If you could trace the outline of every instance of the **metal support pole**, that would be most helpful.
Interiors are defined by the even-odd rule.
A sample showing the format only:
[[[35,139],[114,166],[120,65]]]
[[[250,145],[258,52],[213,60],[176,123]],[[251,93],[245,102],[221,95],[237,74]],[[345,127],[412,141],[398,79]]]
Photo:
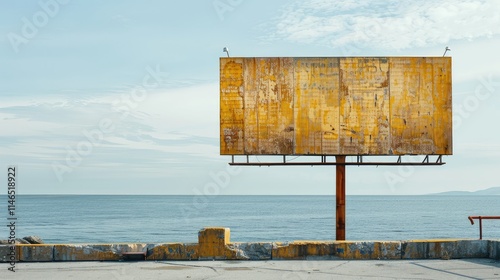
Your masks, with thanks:
[[[346,197],[345,188],[345,165],[336,165],[336,240],[345,240],[345,195]],[[336,156],[336,163],[345,163],[346,156]]]
[[[479,223],[480,237],[479,239],[482,240],[482,218],[483,217],[479,216]]]

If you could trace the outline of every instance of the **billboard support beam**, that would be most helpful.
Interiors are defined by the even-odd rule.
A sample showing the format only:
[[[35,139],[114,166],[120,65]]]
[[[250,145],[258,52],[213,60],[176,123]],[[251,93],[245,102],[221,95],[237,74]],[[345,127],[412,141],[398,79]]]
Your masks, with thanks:
[[[346,196],[345,189],[345,165],[339,164],[336,167],[336,240],[345,240],[345,200]],[[336,156],[336,163],[345,163],[345,156]]]
[[[282,161],[276,161],[267,162],[263,161],[250,161],[249,155],[245,155],[247,161],[236,161],[235,159],[237,155],[231,155],[231,161],[228,165],[237,166],[313,166],[318,165],[322,166],[329,165],[344,165],[367,166],[425,166],[444,165],[445,163],[442,159],[442,155],[426,155],[423,160],[412,159],[414,160],[403,160],[400,154],[395,161],[364,161],[364,155],[356,155],[356,161],[345,161],[340,162],[336,160],[335,162],[327,160],[328,155],[321,155],[319,160],[311,161],[291,161],[299,157],[298,155],[291,160],[287,160],[287,155],[282,155]],[[341,155],[336,155],[336,159]],[[344,160],[346,157],[344,154]]]

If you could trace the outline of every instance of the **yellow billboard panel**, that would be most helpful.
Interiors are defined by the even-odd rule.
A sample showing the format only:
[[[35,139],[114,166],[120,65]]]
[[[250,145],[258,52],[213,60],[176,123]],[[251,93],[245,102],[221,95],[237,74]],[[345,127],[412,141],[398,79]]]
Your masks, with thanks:
[[[224,155],[384,155],[427,154],[452,155],[451,66],[451,57],[424,58],[420,57],[324,57],[300,58],[279,57],[275,58],[220,58],[220,152]]]
[[[339,146],[339,75],[338,60],[333,60],[325,58],[309,58],[311,59],[295,60],[294,75],[294,100],[293,104],[294,114],[294,125],[289,129],[294,131],[294,154],[336,154],[340,153]]]
[[[340,139],[340,154],[344,155],[385,154],[389,153],[390,149],[389,116],[389,65],[387,58],[345,58],[340,60],[340,83],[341,87],[339,99],[340,99],[340,126],[341,130]]]

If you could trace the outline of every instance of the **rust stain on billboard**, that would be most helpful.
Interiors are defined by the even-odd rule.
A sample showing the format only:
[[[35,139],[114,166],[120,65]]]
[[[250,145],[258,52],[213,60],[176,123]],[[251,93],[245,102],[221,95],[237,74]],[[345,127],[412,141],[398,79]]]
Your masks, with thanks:
[[[309,59],[296,59],[295,63],[294,74],[295,93],[294,98],[294,130],[295,154],[339,154],[339,77],[338,60],[333,60],[326,58],[311,58]]]
[[[389,67],[387,58],[346,58],[340,60],[340,81],[341,85],[340,98],[340,121],[341,131],[340,140],[341,154],[346,155],[371,154],[390,154],[389,112]]]
[[[244,132],[245,138],[243,150],[245,154],[293,154],[293,74],[292,59],[288,58],[252,58],[245,61],[243,74],[245,83],[243,87],[244,93],[243,99],[244,107]]]
[[[431,154],[452,155],[451,68],[451,57],[351,57],[277,58],[220,58],[220,153],[226,155],[377,155]]]

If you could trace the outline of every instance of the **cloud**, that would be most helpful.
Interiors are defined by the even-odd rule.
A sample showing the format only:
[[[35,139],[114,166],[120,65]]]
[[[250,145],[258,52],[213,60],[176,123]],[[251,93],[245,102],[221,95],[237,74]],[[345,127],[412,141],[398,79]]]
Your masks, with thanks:
[[[179,164],[188,165],[193,162],[218,161],[218,85],[214,83],[187,87],[150,90],[135,102],[132,88],[119,91],[88,94],[49,95],[34,98],[24,97],[0,97],[0,120],[3,129],[0,133],[0,152],[10,160],[24,164],[49,167],[55,162],[65,165],[69,154],[80,148],[86,150],[81,156],[81,166],[89,167],[108,166],[120,166],[121,172],[141,167],[153,169],[160,164]],[[112,130],[99,132],[99,125],[102,120],[112,121]]]
[[[298,1],[284,9],[278,19],[274,22],[272,39],[286,40],[299,43],[326,45],[333,47],[369,47],[377,49],[400,50],[415,47],[422,47],[445,44],[452,40],[483,38],[500,34],[500,1],[472,0],[465,1],[449,0],[435,1],[431,0],[417,1],[399,1],[395,0],[373,1],[341,1],[310,0],[306,1]]]

